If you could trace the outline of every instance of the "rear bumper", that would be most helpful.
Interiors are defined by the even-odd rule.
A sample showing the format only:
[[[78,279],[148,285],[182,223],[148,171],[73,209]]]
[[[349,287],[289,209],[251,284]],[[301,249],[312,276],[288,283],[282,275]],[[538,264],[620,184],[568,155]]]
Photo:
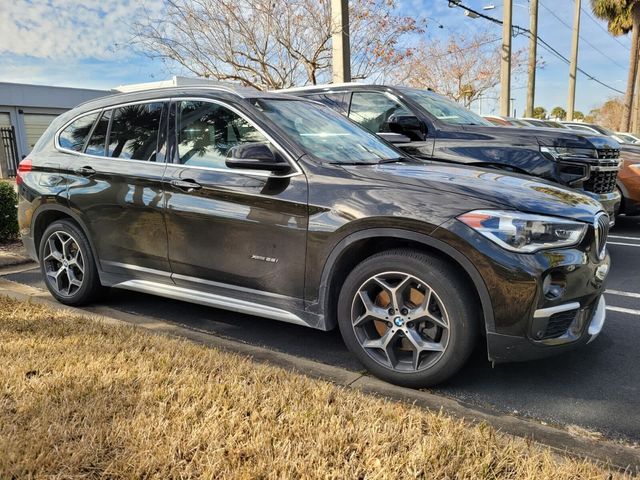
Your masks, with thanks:
[[[589,319],[577,335],[568,334],[562,338],[553,339],[553,341],[534,341],[526,338],[487,332],[487,339],[488,349],[491,354],[491,360],[496,363],[519,362],[547,357],[571,350],[591,342],[599,335],[603,328],[606,318],[606,305],[604,296],[599,296],[595,306],[589,313]]]

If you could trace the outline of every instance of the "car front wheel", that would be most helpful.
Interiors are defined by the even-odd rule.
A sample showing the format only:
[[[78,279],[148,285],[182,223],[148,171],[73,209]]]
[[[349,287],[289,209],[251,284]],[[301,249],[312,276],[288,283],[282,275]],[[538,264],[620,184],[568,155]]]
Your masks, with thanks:
[[[466,361],[474,348],[480,323],[480,306],[468,280],[446,262],[434,256],[414,250],[400,249],[379,253],[361,262],[347,277],[341,291],[338,307],[338,322],[344,340],[348,347],[373,374],[389,382],[410,387],[425,387],[442,382],[459,370]]]

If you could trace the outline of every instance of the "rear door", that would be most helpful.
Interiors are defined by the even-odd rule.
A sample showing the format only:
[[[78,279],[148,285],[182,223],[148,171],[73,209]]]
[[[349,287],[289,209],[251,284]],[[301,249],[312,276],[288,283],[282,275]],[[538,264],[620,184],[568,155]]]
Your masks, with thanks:
[[[303,294],[307,223],[307,180],[294,162],[266,133],[239,110],[221,101],[209,99],[175,99],[175,148],[166,172],[167,222],[169,256],[175,283],[232,297],[247,298],[263,304],[290,302],[292,306],[300,306]],[[248,142],[263,142],[269,144],[273,151],[291,163],[294,168],[290,174],[276,176],[272,172],[231,169],[225,165],[225,157],[231,147]]]
[[[73,132],[62,132],[59,138],[60,146],[73,155],[67,167],[70,180],[68,191],[70,205],[79,215],[88,229],[89,236],[97,254],[101,268],[104,272],[129,278],[148,278],[170,281],[170,271],[167,255],[166,232],[163,213],[163,176],[166,166],[165,161],[168,101],[154,100],[141,103],[129,104],[94,112],[99,116],[91,131],[89,139],[83,143],[75,139]],[[74,135],[81,139],[83,135]]]

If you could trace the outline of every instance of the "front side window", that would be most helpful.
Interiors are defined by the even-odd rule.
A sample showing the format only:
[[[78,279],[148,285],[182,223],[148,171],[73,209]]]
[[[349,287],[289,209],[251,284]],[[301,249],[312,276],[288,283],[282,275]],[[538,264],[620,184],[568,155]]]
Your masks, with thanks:
[[[233,147],[240,144],[257,142],[268,143],[267,138],[245,119],[228,108],[218,104],[202,101],[180,101],[178,105],[177,129],[178,135],[178,149],[179,162],[186,165],[213,168],[227,169],[225,163],[228,151]]]
[[[373,133],[388,132],[388,119],[393,115],[413,115],[404,106],[384,94],[373,92],[355,92],[352,96],[351,105],[349,111],[349,117]]]
[[[59,139],[59,144],[61,148],[81,152],[84,146],[86,140],[96,119],[98,118],[99,112],[80,117],[67,126],[65,129],[60,132]]]
[[[453,101],[432,91],[409,88],[404,88],[400,90],[435,118],[448,124],[459,125],[476,125],[493,126],[490,122]]]
[[[390,146],[380,138],[359,126],[345,117],[327,107],[302,100],[264,99],[260,98],[251,101],[253,105],[261,111],[293,141],[309,154],[323,161],[346,164],[361,163],[375,164],[387,160],[392,160],[405,157],[402,153]]]
[[[129,105],[117,108],[113,111],[107,149],[107,156],[117,158],[150,161],[155,161],[158,145],[158,135],[164,103],[163,102]]]
[[[335,92],[331,93],[325,92],[320,93],[316,93],[304,96],[312,100],[318,101],[339,112],[346,115],[348,112],[348,93],[344,92]]]

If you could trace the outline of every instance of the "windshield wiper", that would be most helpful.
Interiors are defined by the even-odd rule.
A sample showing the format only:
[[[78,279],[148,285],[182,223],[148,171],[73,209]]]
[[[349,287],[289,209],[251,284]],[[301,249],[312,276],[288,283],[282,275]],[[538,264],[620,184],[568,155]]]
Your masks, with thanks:
[[[393,163],[404,162],[409,161],[409,159],[405,157],[399,157],[395,158],[383,159],[377,162],[377,164],[382,164]]]

